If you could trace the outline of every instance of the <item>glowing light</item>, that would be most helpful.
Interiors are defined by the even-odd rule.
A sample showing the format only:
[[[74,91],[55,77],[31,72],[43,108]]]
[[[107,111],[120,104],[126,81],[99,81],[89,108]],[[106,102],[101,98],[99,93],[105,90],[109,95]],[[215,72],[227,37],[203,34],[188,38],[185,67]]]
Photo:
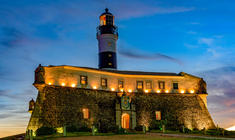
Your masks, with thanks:
[[[59,133],[63,133],[63,127],[60,127],[56,128],[57,132]]]
[[[165,90],[166,93],[169,93],[169,90]]]
[[[194,93],[194,90],[190,90],[190,93]]]
[[[231,131],[235,131],[235,126],[233,126],[231,127],[226,129],[226,130]]]
[[[115,91],[115,88],[111,88],[111,91]]]
[[[146,90],[145,89],[145,93],[148,93],[150,91]]]
[[[158,90],[157,89],[157,93],[160,93],[162,91]]]
[[[95,86],[93,86],[93,89],[97,89],[97,87]]]
[[[122,92],[125,90],[121,89],[119,90]]]
[[[180,93],[185,93],[185,91],[183,90],[181,90]]]
[[[130,89],[127,91],[130,93],[133,91]]]
[[[75,87],[76,85],[77,84],[72,84],[71,87]]]
[[[52,83],[50,82],[47,84],[52,85]]]
[[[65,86],[65,83],[61,83],[61,86]]]

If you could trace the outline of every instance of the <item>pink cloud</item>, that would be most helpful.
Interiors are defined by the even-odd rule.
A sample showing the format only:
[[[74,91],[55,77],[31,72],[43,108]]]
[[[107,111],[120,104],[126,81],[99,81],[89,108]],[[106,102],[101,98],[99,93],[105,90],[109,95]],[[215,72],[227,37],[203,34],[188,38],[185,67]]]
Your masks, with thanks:
[[[235,99],[226,99],[228,100],[224,100],[224,104],[229,107],[233,105],[235,105]]]

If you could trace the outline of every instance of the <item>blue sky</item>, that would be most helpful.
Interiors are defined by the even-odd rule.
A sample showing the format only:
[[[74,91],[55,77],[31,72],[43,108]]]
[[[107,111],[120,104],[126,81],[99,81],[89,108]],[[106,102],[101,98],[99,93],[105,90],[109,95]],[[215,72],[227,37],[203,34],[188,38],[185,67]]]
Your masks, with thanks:
[[[218,124],[222,127],[227,127],[235,125],[235,95],[234,91],[235,83],[233,79],[235,78],[235,26],[234,9],[235,1],[231,0],[177,0],[173,1],[169,0],[90,0],[83,1],[75,0],[55,0],[51,1],[45,0],[38,0],[34,1],[28,0],[0,0],[0,92],[0,134],[7,134],[19,132],[23,132],[27,125],[30,116],[27,112],[28,106],[28,101],[32,98],[36,99],[37,91],[32,85],[34,78],[34,71],[38,64],[47,65],[71,65],[78,66],[97,67],[98,49],[96,37],[96,28],[99,23],[98,18],[107,6],[115,16],[115,23],[119,29],[118,52],[118,69],[123,70],[130,70],[174,72],[178,72],[182,71],[204,77],[208,85],[208,108],[216,124]]]

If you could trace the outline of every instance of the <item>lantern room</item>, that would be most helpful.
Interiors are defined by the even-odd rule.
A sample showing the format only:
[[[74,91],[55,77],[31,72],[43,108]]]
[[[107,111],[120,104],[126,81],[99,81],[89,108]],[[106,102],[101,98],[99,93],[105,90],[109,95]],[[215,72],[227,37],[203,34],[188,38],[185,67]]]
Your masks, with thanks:
[[[114,17],[112,13],[111,14],[107,8],[106,8],[104,13],[101,14],[99,18],[100,20],[100,24],[97,28],[97,35],[106,34],[113,34],[117,36],[118,36],[118,30],[116,26],[114,24]]]
[[[109,12],[108,8],[106,8],[104,13],[102,15],[101,13],[100,20],[100,26],[107,25],[114,25],[114,16]]]

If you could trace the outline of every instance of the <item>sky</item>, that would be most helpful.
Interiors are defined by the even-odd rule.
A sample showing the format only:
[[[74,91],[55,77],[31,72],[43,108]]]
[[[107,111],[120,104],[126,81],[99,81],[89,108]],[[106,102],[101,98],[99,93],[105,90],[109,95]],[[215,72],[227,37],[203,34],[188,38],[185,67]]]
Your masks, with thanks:
[[[98,68],[98,44],[96,38],[96,28],[99,24],[99,15],[104,12],[104,8],[108,7],[115,17],[115,25],[118,26],[119,36],[117,45],[118,67],[119,70],[132,70],[162,72],[184,72],[203,77],[207,83],[208,93],[208,108],[215,123],[222,127],[226,128],[235,125],[235,54],[235,13],[235,0],[144,0],[76,0],[12,0],[0,0],[0,114],[0,137],[25,132],[30,115],[27,111],[28,109],[28,103],[32,98],[35,100],[37,96],[37,91],[32,84],[34,80],[34,71],[39,64],[46,65],[67,65],[91,67]]]

